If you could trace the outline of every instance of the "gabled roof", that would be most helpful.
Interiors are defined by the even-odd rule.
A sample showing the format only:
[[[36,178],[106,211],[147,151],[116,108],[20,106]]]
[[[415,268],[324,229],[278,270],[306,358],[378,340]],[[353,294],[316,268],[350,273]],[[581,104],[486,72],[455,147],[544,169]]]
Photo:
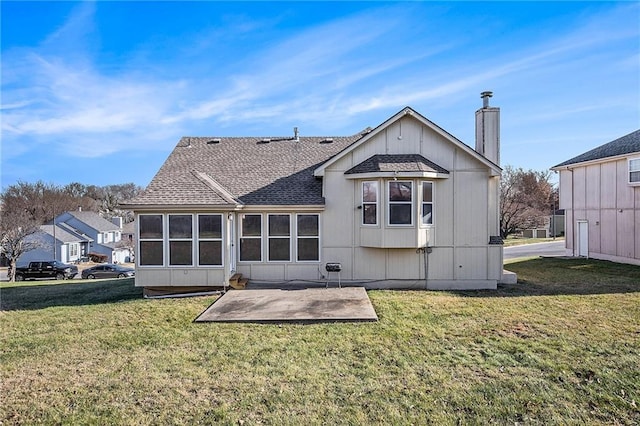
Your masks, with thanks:
[[[84,241],[76,235],[68,232],[64,229],[57,225],[56,224],[55,231],[55,239],[64,243],[79,242]],[[41,225],[40,228],[41,231],[53,237],[54,233],[54,229],[53,225]]]
[[[552,169],[579,163],[599,160],[611,157],[615,157],[633,153],[640,153],[640,129],[615,140],[600,146],[559,164],[553,167]]]
[[[418,154],[384,154],[380,155],[375,155],[346,171],[345,174],[363,174],[385,172],[427,172],[434,173],[449,174],[449,171],[422,156]]]
[[[179,142],[141,196],[127,201],[126,205],[134,208],[198,206],[203,207],[224,207],[234,208],[240,205],[324,205],[321,181],[313,177],[313,170],[325,161],[359,139],[361,134],[344,137],[301,137],[297,139],[278,137],[267,138],[257,137],[183,137]]]
[[[406,107],[366,134],[355,143],[351,144],[338,154],[333,157],[328,161],[320,165],[314,172],[314,176],[323,176],[326,168],[368,141],[374,137],[395,122],[408,115],[413,117],[432,130],[446,139],[458,148],[475,158],[489,168],[494,175],[499,175],[501,171],[500,167],[443,129],[414,110],[410,107]]]
[[[100,232],[105,232],[109,231],[120,230],[118,226],[111,222],[103,218],[97,213],[89,211],[69,211],[67,213],[84,223],[90,227]]]

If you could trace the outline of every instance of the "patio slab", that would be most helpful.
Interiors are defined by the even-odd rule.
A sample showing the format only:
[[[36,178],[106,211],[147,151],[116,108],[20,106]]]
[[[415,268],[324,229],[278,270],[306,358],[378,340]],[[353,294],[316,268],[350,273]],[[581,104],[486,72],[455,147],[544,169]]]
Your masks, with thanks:
[[[345,288],[310,288],[294,290],[278,289],[254,290],[235,290],[229,291],[219,298],[208,308],[196,318],[194,322],[250,322],[267,323],[300,322],[308,323],[317,322],[328,322],[377,321],[378,319],[364,287],[347,287]]]

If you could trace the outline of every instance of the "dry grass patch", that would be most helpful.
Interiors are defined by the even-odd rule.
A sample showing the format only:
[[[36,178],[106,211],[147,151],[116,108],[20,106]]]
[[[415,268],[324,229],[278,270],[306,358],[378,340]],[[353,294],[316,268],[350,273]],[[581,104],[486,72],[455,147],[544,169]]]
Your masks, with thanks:
[[[509,265],[526,282],[494,291],[470,292],[376,291],[368,292],[380,319],[378,323],[295,325],[192,323],[193,319],[213,301],[211,297],[144,301],[130,280],[66,284],[2,285],[0,323],[1,400],[0,417],[4,424],[195,424],[199,423],[246,424],[369,424],[604,423],[637,424],[640,420],[640,346],[640,268],[590,261],[577,262],[542,259]],[[543,281],[551,269],[553,279]]]

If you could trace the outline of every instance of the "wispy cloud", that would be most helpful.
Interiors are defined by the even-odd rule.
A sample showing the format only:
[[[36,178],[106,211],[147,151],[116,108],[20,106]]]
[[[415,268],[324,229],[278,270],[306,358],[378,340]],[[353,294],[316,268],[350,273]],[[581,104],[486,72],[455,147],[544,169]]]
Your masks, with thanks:
[[[14,49],[3,53],[2,133],[5,140],[19,140],[23,151],[51,143],[78,156],[103,156],[131,148],[133,140],[137,150],[156,149],[158,143],[173,144],[178,136],[240,123],[288,123],[294,120],[329,129],[339,129],[355,117],[379,110],[395,109],[410,104],[441,102],[480,86],[511,81],[521,85],[528,75],[545,72],[551,67],[560,67],[616,40],[638,38],[638,29],[615,24],[631,9],[626,5],[596,16],[566,33],[532,37],[529,44],[507,51],[495,51],[489,43],[479,44],[475,55],[454,59],[447,58],[470,41],[461,34],[444,39],[430,35],[436,31],[425,31],[416,42],[411,42],[410,31],[421,31],[420,24],[424,17],[414,13],[421,5],[378,7],[304,29],[256,50],[249,50],[236,57],[211,62],[211,46],[225,35],[226,28],[220,27],[196,34],[193,40],[180,40],[185,47],[172,60],[180,71],[141,75],[140,68],[154,68],[145,62],[147,45],[129,53],[124,61],[105,70],[88,43],[94,38],[96,6],[82,3],[69,18],[38,47]],[[228,20],[229,32],[236,34],[274,24],[269,22],[255,22],[246,18]],[[183,63],[196,64],[200,69],[192,75],[181,73],[188,67]],[[5,156],[18,155],[18,151],[5,152]],[[215,69],[221,61],[225,63],[222,70]]]

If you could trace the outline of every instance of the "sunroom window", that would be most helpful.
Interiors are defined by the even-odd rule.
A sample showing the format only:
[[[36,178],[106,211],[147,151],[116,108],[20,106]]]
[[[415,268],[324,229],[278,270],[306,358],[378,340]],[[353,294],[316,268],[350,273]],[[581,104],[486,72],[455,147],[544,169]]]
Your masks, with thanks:
[[[635,158],[637,159],[633,159],[629,160],[629,183],[640,183],[640,158]]]
[[[362,225],[378,225],[378,181],[366,181],[362,183]]]
[[[218,214],[202,214],[198,216],[198,264],[204,266],[222,266],[222,215]]]
[[[193,251],[192,247],[193,241],[192,215],[188,214],[175,214],[168,217],[169,225],[169,264],[176,266],[193,265]]]
[[[139,234],[140,246],[139,261],[141,266],[159,266],[163,265],[164,252],[163,247],[163,215],[159,214],[139,215]]]
[[[388,197],[389,207],[388,223],[391,225],[413,225],[413,220],[412,214],[413,210],[413,201],[412,181],[388,181]]]

